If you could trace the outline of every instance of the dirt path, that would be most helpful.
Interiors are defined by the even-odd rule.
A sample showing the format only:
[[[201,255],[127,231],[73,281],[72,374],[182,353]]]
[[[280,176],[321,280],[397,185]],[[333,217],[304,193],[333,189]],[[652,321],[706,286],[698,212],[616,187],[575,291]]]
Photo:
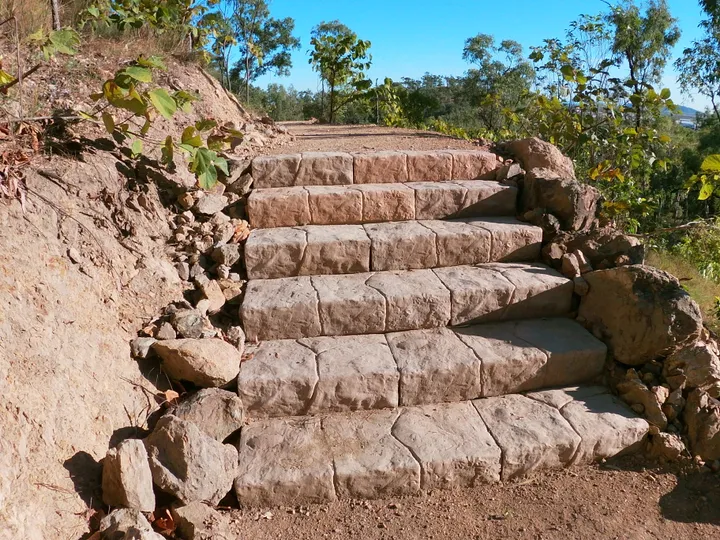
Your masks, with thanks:
[[[678,468],[658,469],[642,458],[626,458],[612,464],[544,473],[519,482],[446,492],[434,492],[416,497],[367,502],[345,501],[310,507],[243,510],[232,512],[233,532],[238,538],[299,540],[323,538],[363,540],[384,539],[410,540],[419,539],[584,539],[605,538],[635,540],[652,539],[720,539],[720,476],[694,469],[684,472]],[[309,151],[360,151],[365,150],[479,148],[471,143],[426,132],[369,126],[329,126],[287,122],[286,126],[295,137],[294,141],[269,153],[285,153]]]

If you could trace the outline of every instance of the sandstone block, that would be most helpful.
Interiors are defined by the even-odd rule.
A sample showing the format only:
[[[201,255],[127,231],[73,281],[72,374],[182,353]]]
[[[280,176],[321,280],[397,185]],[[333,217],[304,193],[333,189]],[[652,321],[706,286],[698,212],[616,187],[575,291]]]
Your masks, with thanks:
[[[242,363],[238,379],[238,394],[250,416],[298,416],[304,414],[310,406],[318,380],[316,356],[313,351],[294,340],[262,341],[258,346],[250,351],[253,355],[251,359]]]
[[[444,183],[416,182],[408,185],[414,190],[415,196],[415,218],[419,220],[429,220],[442,219],[458,215],[464,207],[464,202],[466,198],[467,190],[455,183],[450,182]]]
[[[514,262],[535,261],[539,259],[541,254],[543,232],[541,228],[509,218],[495,218],[475,219],[467,221],[470,225],[477,226],[491,233],[492,237],[492,249],[490,255],[489,262]]]
[[[434,268],[438,263],[435,235],[433,231],[416,221],[407,221],[405,222],[370,224],[363,226],[372,243],[372,270],[377,271]]]
[[[308,188],[311,223],[317,225],[354,224],[363,222],[363,195],[355,189],[342,186],[313,186]]]
[[[418,222],[433,231],[436,237],[438,262],[436,266],[447,267],[490,262],[491,246],[492,242],[490,232],[482,228],[473,226],[463,221],[449,221],[432,220]]]
[[[255,188],[266,188],[289,187],[295,185],[295,180],[301,160],[301,154],[294,154],[290,155],[261,156],[252,160],[252,176]]]
[[[397,366],[384,335],[372,335],[333,337],[324,337],[301,340],[302,344],[307,346],[316,353],[319,379],[315,392],[315,396],[308,414],[323,412],[340,412],[371,409],[393,408],[398,406],[398,390],[399,376]]]
[[[241,308],[241,318],[249,341],[260,340],[285,339],[315,336],[322,334],[318,309],[318,297],[309,277],[297,277],[268,280],[253,280],[248,283],[245,298]]]
[[[371,242],[364,228],[358,225],[340,225],[336,226],[308,226],[304,228],[307,233],[308,244],[299,274],[304,275],[349,274],[366,272],[370,271],[371,249]]]
[[[450,292],[431,270],[416,270],[407,272],[383,272],[372,275],[367,281],[367,285],[379,291],[386,300],[386,307],[385,332],[432,328],[446,326],[450,320]]]
[[[305,152],[302,155],[295,181],[295,185],[303,186],[316,185],[348,185],[353,183],[353,158],[350,154],[338,152]]]
[[[521,395],[515,394],[472,401],[502,451],[502,480],[504,481],[527,474],[537,469],[561,468],[570,464],[582,440],[559,412],[554,408]]]
[[[315,276],[311,278],[319,299],[319,316],[322,328],[322,334],[327,336],[374,333],[383,333],[386,323],[386,301],[383,295],[367,283],[372,274],[356,274],[339,276]]]
[[[404,409],[393,428],[393,435],[411,450],[422,466],[421,487],[425,490],[460,486],[465,487],[473,486],[479,483],[499,482],[501,472],[501,451],[495,442],[471,403],[467,402],[429,405]]]
[[[403,152],[393,151],[378,151],[380,152],[362,153],[354,154],[354,183],[359,184],[382,183],[402,183],[408,181],[407,155]]]
[[[297,228],[282,227],[269,229],[257,229],[252,231],[245,245],[245,260],[248,278],[252,280],[259,279],[269,279],[299,275],[300,266],[307,246],[307,235],[304,230]]]
[[[337,493],[340,498],[373,498],[408,495],[420,491],[420,466],[408,449],[399,442],[390,432],[398,415],[398,411],[375,411],[351,414],[328,416],[323,422],[335,466]]]
[[[451,180],[453,170],[452,156],[449,152],[429,151],[408,151],[407,153],[408,181],[435,182],[439,182]]]
[[[462,342],[451,329],[444,328],[427,330],[419,330],[389,334],[386,336],[400,373],[400,393],[402,406],[408,406],[475,399],[482,396],[481,373],[481,362],[471,349]]]
[[[334,474],[332,457],[324,436],[319,418],[303,417],[260,420],[243,429],[239,446],[239,472],[234,483],[235,492],[241,505],[257,506],[288,505],[329,502],[336,499],[333,478]]]
[[[465,181],[460,180],[452,182],[464,189],[466,194],[462,207],[459,211],[458,216],[514,216],[516,211],[518,192],[517,188],[491,181]]]
[[[413,190],[402,184],[360,184],[352,187],[362,195],[362,222],[367,223],[411,220],[415,219],[415,199]]]
[[[308,192],[303,186],[277,189],[256,189],[251,192],[247,201],[247,210],[250,222],[253,228],[289,227],[311,223]]]
[[[451,178],[455,180],[495,179],[495,170],[501,166],[496,155],[488,152],[467,150],[452,150],[448,152],[452,155],[453,161],[453,165]]]

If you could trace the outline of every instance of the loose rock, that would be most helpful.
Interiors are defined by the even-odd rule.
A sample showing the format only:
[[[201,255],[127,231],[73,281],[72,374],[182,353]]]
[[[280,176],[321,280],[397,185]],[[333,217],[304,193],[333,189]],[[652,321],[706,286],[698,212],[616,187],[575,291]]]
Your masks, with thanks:
[[[157,332],[155,337],[159,340],[174,340],[177,336],[176,332],[172,325],[168,322],[164,322],[160,327]]]
[[[205,327],[205,319],[199,311],[192,309],[188,309],[186,310],[179,310],[172,315],[172,323],[179,336],[183,338],[191,338],[196,339],[201,337]]]
[[[175,496],[184,504],[200,501],[206,501],[215,506],[231,489],[233,481],[237,473],[238,457],[237,449],[230,445],[225,445],[206,435],[194,424],[169,415],[160,418],[153,433],[145,440],[150,460],[150,466],[155,484],[162,490]]]
[[[240,260],[241,255],[240,250],[240,244],[225,244],[215,248],[212,254],[212,258],[216,263],[230,267]]]
[[[195,502],[188,505],[171,509],[171,513],[177,526],[177,532],[182,539],[186,540],[213,540],[223,537],[223,518],[221,514],[214,509],[200,502]]]
[[[153,491],[152,477],[149,466],[147,454],[142,441],[135,439],[129,439],[121,443],[115,448],[108,451],[103,464],[102,482],[103,500],[107,505],[131,508],[146,512],[152,512],[155,508],[155,497]]]
[[[720,402],[701,389],[697,389],[690,392],[684,412],[684,419],[687,426],[690,448],[694,456],[699,456],[706,461],[720,459]]]
[[[157,342],[153,346],[153,350],[163,359],[163,368],[169,376],[177,380],[186,380],[202,387],[218,387],[226,384],[235,378],[239,371],[242,352],[235,347],[219,339],[184,339]]]
[[[152,527],[148,521],[138,509],[123,508],[114,511],[101,520],[99,529],[100,535],[103,540],[123,540],[125,536],[131,529],[152,532]]]
[[[686,450],[681,438],[677,435],[669,433],[660,432],[650,438],[649,455],[654,458],[669,461],[675,461],[679,459]]]
[[[207,194],[195,203],[194,210],[198,213],[208,215],[212,215],[223,210],[228,205],[228,200],[226,196],[215,194]]]
[[[684,347],[673,354],[665,360],[663,368],[663,375],[675,389],[683,385],[688,389],[700,388],[707,391],[714,397],[720,397],[720,355],[716,342],[710,341],[699,341],[691,345]]]
[[[169,413],[183,420],[195,423],[204,432],[218,441],[222,441],[242,427],[244,416],[243,401],[234,393],[223,390],[214,388],[200,390],[188,399],[175,406]]]
[[[575,254],[570,253],[563,255],[562,260],[562,265],[561,270],[563,274],[568,278],[573,279],[581,276],[580,264]]]
[[[621,398],[631,406],[642,405],[643,409],[640,413],[644,413],[649,422],[654,425],[663,430],[667,427],[667,419],[661,408],[662,404],[658,400],[658,396],[654,393],[644,384],[639,379],[633,370],[629,370],[627,380],[620,382],[617,386],[617,390]]]
[[[207,313],[214,314],[219,312],[225,304],[226,300],[225,296],[218,282],[214,280],[210,280],[206,283],[201,283],[200,288],[205,300],[208,300]]]
[[[157,340],[153,338],[147,337],[139,337],[130,342],[131,354],[133,358],[139,358],[143,359],[147,357],[152,346]]]

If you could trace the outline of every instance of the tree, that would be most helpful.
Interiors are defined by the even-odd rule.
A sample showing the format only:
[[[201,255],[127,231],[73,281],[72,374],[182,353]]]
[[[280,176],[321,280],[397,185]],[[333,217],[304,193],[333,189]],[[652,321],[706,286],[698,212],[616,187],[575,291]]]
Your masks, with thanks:
[[[293,34],[295,23],[292,18],[277,19],[271,18],[267,0],[232,0],[234,11],[232,19],[240,55],[240,59],[236,64],[233,70],[235,76],[245,81],[246,100],[249,101],[250,83],[268,72],[273,72],[280,76],[289,75],[289,70],[292,66],[290,51],[300,47],[300,42]]]
[[[630,99],[634,106],[636,128],[641,127],[645,109],[643,97],[649,86],[660,81],[663,71],[670,56],[672,48],[680,38],[680,31],[677,25],[677,20],[671,16],[666,0],[650,0],[644,13],[631,1],[626,0],[623,5],[613,7],[607,18],[614,28],[614,35],[612,51],[619,62],[626,62],[629,70],[628,85],[634,91]]]
[[[696,90],[700,94],[709,98],[716,118],[720,123],[720,114],[718,100],[720,96],[720,65],[717,60],[720,56],[720,44],[718,33],[709,32],[700,40],[695,40],[690,47],[683,51],[683,56],[674,63],[679,73],[678,80],[683,91],[688,93],[692,90]]]
[[[311,43],[313,48],[310,52],[310,58],[309,62],[319,74],[323,82],[328,84],[329,93],[329,104],[328,119],[330,123],[334,122],[337,113],[342,107],[357,99],[366,91],[372,87],[372,81],[366,79],[364,71],[370,68],[372,58],[369,51],[371,45],[369,41],[362,40],[346,26],[337,21],[321,23],[313,29]]]
[[[51,0],[51,6],[53,25],[53,29],[57,31],[61,29],[61,22],[60,15],[59,0]]]

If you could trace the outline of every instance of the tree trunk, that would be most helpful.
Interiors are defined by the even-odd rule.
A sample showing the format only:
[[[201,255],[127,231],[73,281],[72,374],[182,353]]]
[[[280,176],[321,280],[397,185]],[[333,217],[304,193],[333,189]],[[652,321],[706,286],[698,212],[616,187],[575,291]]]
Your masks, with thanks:
[[[51,5],[53,25],[53,29],[57,31],[61,29],[60,11],[59,6],[59,0],[51,0]]]
[[[249,54],[247,54],[245,59],[246,75],[246,102],[249,106],[250,98],[250,70],[249,72],[250,64],[250,58]]]

